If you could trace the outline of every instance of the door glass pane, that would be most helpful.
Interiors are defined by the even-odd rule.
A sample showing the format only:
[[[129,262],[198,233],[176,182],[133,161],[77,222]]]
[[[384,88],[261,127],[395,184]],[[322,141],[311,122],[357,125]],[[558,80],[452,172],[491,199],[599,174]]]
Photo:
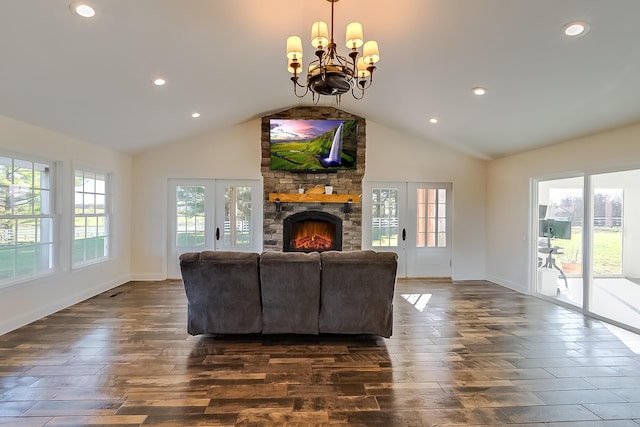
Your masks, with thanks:
[[[592,272],[589,289],[589,311],[640,330],[640,265],[637,261],[640,248],[640,217],[637,213],[640,206],[640,170],[626,171],[602,174],[592,176],[592,186],[593,220],[590,228],[592,233]]]
[[[252,215],[252,188],[247,186],[239,186],[237,187],[226,187],[225,192],[224,226],[223,235],[223,244],[225,248],[240,247],[250,247],[252,244],[252,231],[251,227]]]
[[[583,306],[583,274],[582,270],[583,248],[583,218],[584,210],[583,197],[584,177],[579,177],[545,181],[538,183],[537,266],[537,291],[541,294],[554,297],[576,306]]]
[[[622,273],[622,237],[623,203],[624,197],[622,188],[594,188],[593,209],[593,272],[594,276],[620,276]],[[597,177],[593,179],[597,182]]]
[[[399,194],[398,189],[390,188],[372,188],[372,217],[371,242],[373,247],[394,247],[398,246],[398,227],[399,221],[398,202]]]
[[[205,186],[176,186],[176,247],[204,247],[205,243]]]
[[[417,231],[416,238],[416,247],[446,247],[446,189],[428,188],[418,188],[416,195],[417,204],[416,209],[418,213],[416,227]]]

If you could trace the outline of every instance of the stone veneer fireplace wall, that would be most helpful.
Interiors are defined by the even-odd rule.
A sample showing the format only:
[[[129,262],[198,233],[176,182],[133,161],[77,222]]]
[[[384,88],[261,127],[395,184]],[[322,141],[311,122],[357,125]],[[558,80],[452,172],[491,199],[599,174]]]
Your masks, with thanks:
[[[361,250],[362,220],[361,203],[352,203],[350,213],[344,213],[345,203],[281,203],[281,213],[276,213],[276,204],[269,201],[269,193],[288,193],[297,194],[300,187],[307,190],[316,186],[333,185],[335,194],[362,194],[362,181],[365,169],[366,133],[366,121],[362,118],[332,107],[297,107],[267,116],[262,118],[261,141],[262,154],[261,167],[264,190],[264,223],[263,232],[264,238],[263,247],[264,251],[283,251],[283,219],[294,213],[314,210],[330,213],[342,218],[342,251]],[[358,124],[357,168],[353,170],[345,170],[334,173],[297,173],[285,171],[272,171],[270,167],[269,122],[270,118],[295,119],[357,119]]]

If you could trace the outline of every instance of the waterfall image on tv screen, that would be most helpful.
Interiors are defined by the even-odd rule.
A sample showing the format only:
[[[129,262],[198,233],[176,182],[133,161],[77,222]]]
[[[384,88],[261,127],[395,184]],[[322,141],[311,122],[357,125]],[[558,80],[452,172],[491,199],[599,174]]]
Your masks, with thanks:
[[[270,119],[270,153],[272,170],[306,171],[319,172],[346,169],[355,169],[356,165],[357,129],[357,120],[314,120],[292,119]]]

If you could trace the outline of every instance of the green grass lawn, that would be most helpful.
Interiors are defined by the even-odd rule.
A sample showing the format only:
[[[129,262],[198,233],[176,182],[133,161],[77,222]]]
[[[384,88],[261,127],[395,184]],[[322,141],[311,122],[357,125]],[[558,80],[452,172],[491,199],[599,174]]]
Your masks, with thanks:
[[[177,238],[176,247],[204,247],[205,243],[205,236],[204,232],[200,233],[178,233]]]
[[[9,278],[21,275],[26,275],[40,271],[46,270],[49,266],[50,257],[48,252],[52,246],[48,245],[26,244],[18,244],[17,251],[13,245],[0,245],[0,278]],[[89,261],[104,256],[104,237],[96,237],[92,238],[75,240],[73,247],[73,258],[74,262],[80,262]]]
[[[372,247],[384,247],[397,246],[398,242],[398,229],[394,228],[388,229],[374,228],[372,231]]]
[[[95,238],[80,239],[74,240],[73,251],[73,258],[74,262],[79,262],[90,261],[104,256],[105,246],[104,237],[93,237]]]
[[[593,269],[594,275],[622,274],[622,234],[620,228],[595,228],[593,238]],[[582,228],[574,228],[572,231],[572,239],[568,240],[552,239],[552,245],[556,245],[562,247],[563,254],[558,257],[559,262],[573,262],[582,263]]]
[[[188,248],[204,248],[205,244],[205,233],[177,233],[177,247]],[[251,243],[251,233],[247,231],[245,232],[237,232],[235,242],[231,242],[230,237],[228,232],[225,232],[222,238],[224,239],[225,247],[248,245]]]

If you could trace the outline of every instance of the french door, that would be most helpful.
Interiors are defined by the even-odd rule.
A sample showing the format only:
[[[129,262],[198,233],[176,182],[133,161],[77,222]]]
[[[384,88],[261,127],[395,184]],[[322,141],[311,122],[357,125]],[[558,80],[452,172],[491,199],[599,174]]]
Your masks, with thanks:
[[[260,252],[262,248],[261,220],[262,216],[261,189],[260,181],[255,180],[169,179],[168,262],[167,275],[171,278],[180,277],[178,258],[182,253],[209,250],[229,250],[251,252]]]
[[[451,278],[452,187],[451,183],[373,182],[364,184],[363,211],[363,248],[381,251],[390,251],[398,254],[398,277],[426,277]]]

